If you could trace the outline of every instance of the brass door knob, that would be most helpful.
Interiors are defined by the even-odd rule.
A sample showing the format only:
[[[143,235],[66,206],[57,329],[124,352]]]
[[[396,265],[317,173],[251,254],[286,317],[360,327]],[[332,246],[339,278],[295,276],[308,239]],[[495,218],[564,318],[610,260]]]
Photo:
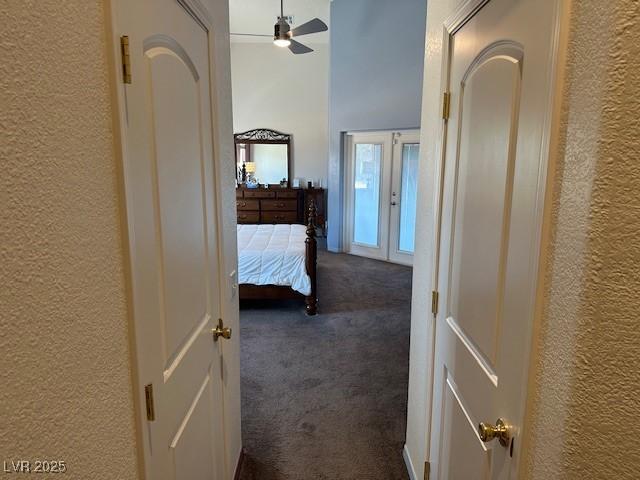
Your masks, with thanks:
[[[481,440],[486,443],[491,441],[495,438],[497,438],[502,446],[507,447],[509,444],[510,436],[509,429],[502,419],[497,419],[496,425],[486,424],[481,422],[478,427],[479,435]]]
[[[228,327],[224,327],[222,319],[219,319],[219,322],[215,329],[212,329],[212,333],[214,337],[214,341],[217,341],[219,337],[222,337],[226,339],[230,339],[232,335],[232,329]]]

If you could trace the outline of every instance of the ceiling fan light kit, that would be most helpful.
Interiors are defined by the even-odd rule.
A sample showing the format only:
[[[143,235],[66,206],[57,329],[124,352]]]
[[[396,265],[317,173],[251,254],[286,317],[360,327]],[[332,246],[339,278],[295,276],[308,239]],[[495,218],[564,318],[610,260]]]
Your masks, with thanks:
[[[280,47],[285,48],[283,47],[288,47],[291,45],[291,41],[288,39],[276,38],[273,43],[277,46]]]
[[[284,15],[281,15],[278,20],[274,27],[274,44],[279,47],[288,47],[291,45],[290,36],[290,27]]]

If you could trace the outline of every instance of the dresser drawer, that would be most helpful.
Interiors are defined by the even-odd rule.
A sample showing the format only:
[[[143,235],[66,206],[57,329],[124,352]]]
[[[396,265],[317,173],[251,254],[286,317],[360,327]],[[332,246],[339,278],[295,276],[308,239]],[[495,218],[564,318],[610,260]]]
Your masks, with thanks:
[[[259,210],[259,200],[248,200],[240,199],[236,201],[236,206],[238,210]]]
[[[298,202],[295,200],[261,200],[261,209],[264,211],[291,211],[295,212],[297,210]]]
[[[283,223],[287,224],[296,223],[297,217],[297,212],[284,211],[280,212],[274,211],[263,211],[261,215],[261,219],[262,223]]]
[[[243,191],[241,189],[237,188],[236,189],[236,198],[243,198]]]
[[[240,224],[252,224],[259,223],[260,215],[258,211],[253,211],[249,212],[243,211],[237,211],[237,222]]]
[[[277,194],[277,198],[281,199],[284,198],[296,199],[298,195],[298,192],[294,191],[278,191]]]
[[[275,192],[273,191],[268,191],[256,189],[254,190],[245,190],[244,193],[244,198],[275,198]]]

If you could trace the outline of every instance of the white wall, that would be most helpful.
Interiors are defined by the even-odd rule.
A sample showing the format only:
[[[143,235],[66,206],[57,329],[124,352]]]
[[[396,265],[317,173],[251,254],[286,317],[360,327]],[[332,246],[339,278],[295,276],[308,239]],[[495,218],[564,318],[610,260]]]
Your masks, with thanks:
[[[308,180],[321,179],[326,187],[328,158],[328,92],[329,70],[329,45],[320,43],[307,44],[316,51],[307,54],[295,55],[285,48],[279,48],[270,43],[235,43],[231,43],[233,102],[233,124],[235,133],[257,128],[268,128],[293,135],[292,162],[292,178],[299,177]]]

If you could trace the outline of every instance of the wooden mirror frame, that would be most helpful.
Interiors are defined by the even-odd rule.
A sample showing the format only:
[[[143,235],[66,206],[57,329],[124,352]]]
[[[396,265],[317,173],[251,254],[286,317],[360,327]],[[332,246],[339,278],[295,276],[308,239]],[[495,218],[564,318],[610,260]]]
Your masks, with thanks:
[[[234,152],[236,168],[236,174],[237,176],[238,152],[237,144],[283,144],[287,145],[287,187],[291,185],[292,164],[291,157],[291,135],[282,133],[271,129],[254,129],[245,132],[234,134]],[[239,182],[241,179],[237,178]]]

